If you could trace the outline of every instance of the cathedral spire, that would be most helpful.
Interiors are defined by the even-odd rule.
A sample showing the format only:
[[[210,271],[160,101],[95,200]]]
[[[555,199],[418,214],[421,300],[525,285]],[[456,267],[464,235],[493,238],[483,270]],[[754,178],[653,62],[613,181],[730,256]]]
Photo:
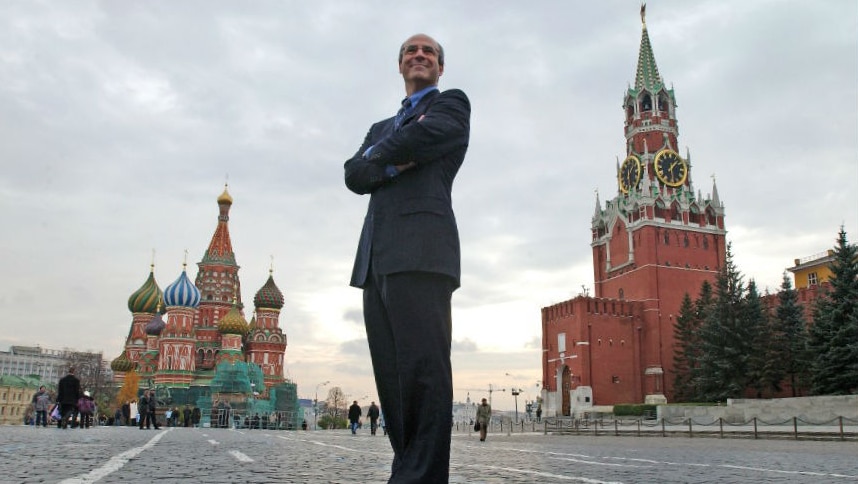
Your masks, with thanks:
[[[236,265],[235,256],[233,251],[228,227],[229,213],[233,200],[227,189],[229,185],[225,184],[224,192],[217,199],[219,209],[218,224],[211,240],[210,244],[203,257],[203,263],[210,263],[215,262],[230,265]]]
[[[654,92],[664,85],[658,70],[648,34],[645,19],[645,12],[646,4],[644,3],[641,7],[642,33],[635,82],[635,90],[639,92],[645,89]]]

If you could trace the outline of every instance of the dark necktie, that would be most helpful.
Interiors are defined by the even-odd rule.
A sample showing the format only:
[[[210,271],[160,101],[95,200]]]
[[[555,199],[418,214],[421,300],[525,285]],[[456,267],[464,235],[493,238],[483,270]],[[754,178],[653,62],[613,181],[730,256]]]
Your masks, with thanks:
[[[401,127],[404,120],[410,112],[412,106],[410,98],[406,98],[402,103],[402,106],[397,113],[394,119],[394,130],[398,131]]]

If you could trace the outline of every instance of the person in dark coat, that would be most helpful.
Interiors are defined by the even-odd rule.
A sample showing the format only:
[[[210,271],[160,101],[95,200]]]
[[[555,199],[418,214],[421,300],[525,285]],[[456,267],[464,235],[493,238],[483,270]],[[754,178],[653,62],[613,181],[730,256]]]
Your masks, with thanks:
[[[199,426],[201,419],[201,410],[196,406],[195,406],[192,411],[192,423],[194,427],[199,427]]]
[[[357,401],[354,401],[352,405],[349,407],[348,416],[349,421],[352,434],[356,434],[356,431],[358,427],[360,418],[362,414],[362,411]]]
[[[451,196],[453,181],[464,160],[469,143],[470,103],[464,92],[455,88],[440,92],[437,84],[444,70],[444,51],[438,42],[422,33],[408,38],[399,48],[399,71],[404,80],[406,96],[397,114],[372,125],[357,152],[344,163],[345,184],[353,193],[370,196],[349,285],[363,289],[363,316],[380,404],[384,407],[393,454],[390,482],[448,482],[451,443],[450,404],[454,399],[451,356],[452,326],[451,308],[453,291],[460,286],[460,241]]]
[[[156,417],[157,401],[155,393],[155,390],[150,390],[150,395],[148,403],[148,409],[149,417],[153,426],[154,426],[155,430],[160,430]]]
[[[60,428],[64,429],[68,428],[68,421],[77,411],[77,404],[78,400],[81,396],[81,391],[80,380],[74,375],[75,371],[75,367],[70,367],[66,376],[59,380],[58,387],[57,403],[60,407],[61,418],[57,425]]]
[[[183,410],[183,421],[184,427],[189,427],[191,426],[191,422],[192,414],[191,409],[186,405]]]
[[[129,401],[126,401],[121,408],[121,415],[123,420],[123,424],[126,426],[130,425],[131,415],[131,406]]]
[[[378,421],[380,413],[379,407],[373,401],[368,409],[367,416],[370,420],[370,425],[371,435],[376,435],[378,425]]]

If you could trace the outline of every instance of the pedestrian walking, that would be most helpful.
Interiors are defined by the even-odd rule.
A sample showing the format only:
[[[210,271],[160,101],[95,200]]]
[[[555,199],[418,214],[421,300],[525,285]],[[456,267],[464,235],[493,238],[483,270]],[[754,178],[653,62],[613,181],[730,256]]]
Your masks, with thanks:
[[[349,408],[348,414],[348,418],[350,425],[351,433],[355,434],[358,427],[360,418],[362,414],[362,410],[357,401],[354,401],[352,405]]]
[[[192,423],[194,427],[199,427],[201,419],[201,410],[196,406],[195,406],[192,411]]]
[[[58,385],[57,404],[60,405],[60,418],[58,422],[58,428],[64,429],[68,428],[69,420],[72,419],[77,411],[77,404],[78,400],[81,396],[81,390],[80,381],[75,375],[75,367],[70,367],[66,376],[59,380]]]
[[[379,407],[373,401],[367,411],[367,416],[370,421],[370,425],[371,435],[375,436],[378,426],[378,420],[380,413]]]
[[[95,403],[89,391],[87,389],[78,400],[77,406],[80,415],[79,428],[90,428],[93,424],[93,416],[95,409]]]
[[[487,432],[491,419],[491,406],[487,402],[486,398],[482,398],[481,403],[477,408],[476,417],[477,424],[479,425],[480,441],[485,441],[487,436]]]
[[[42,428],[47,426],[47,415],[52,403],[51,401],[50,394],[46,391],[46,387],[42,385],[37,393],[33,397],[32,401],[35,413],[35,426],[39,426],[41,421]]]
[[[184,427],[188,427],[191,426],[191,422],[192,414],[191,410],[187,404],[186,404],[183,410],[183,419]]]

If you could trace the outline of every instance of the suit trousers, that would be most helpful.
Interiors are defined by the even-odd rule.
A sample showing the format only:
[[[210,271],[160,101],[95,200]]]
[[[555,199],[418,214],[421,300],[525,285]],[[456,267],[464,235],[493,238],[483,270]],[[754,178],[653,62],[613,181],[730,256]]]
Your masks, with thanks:
[[[371,270],[363,295],[365,325],[377,388],[388,434],[394,453],[390,483],[423,482],[448,482],[449,472],[452,400],[453,396],[450,352],[451,344],[451,299],[456,282],[447,275],[425,272],[404,272],[386,275],[375,275]]]

